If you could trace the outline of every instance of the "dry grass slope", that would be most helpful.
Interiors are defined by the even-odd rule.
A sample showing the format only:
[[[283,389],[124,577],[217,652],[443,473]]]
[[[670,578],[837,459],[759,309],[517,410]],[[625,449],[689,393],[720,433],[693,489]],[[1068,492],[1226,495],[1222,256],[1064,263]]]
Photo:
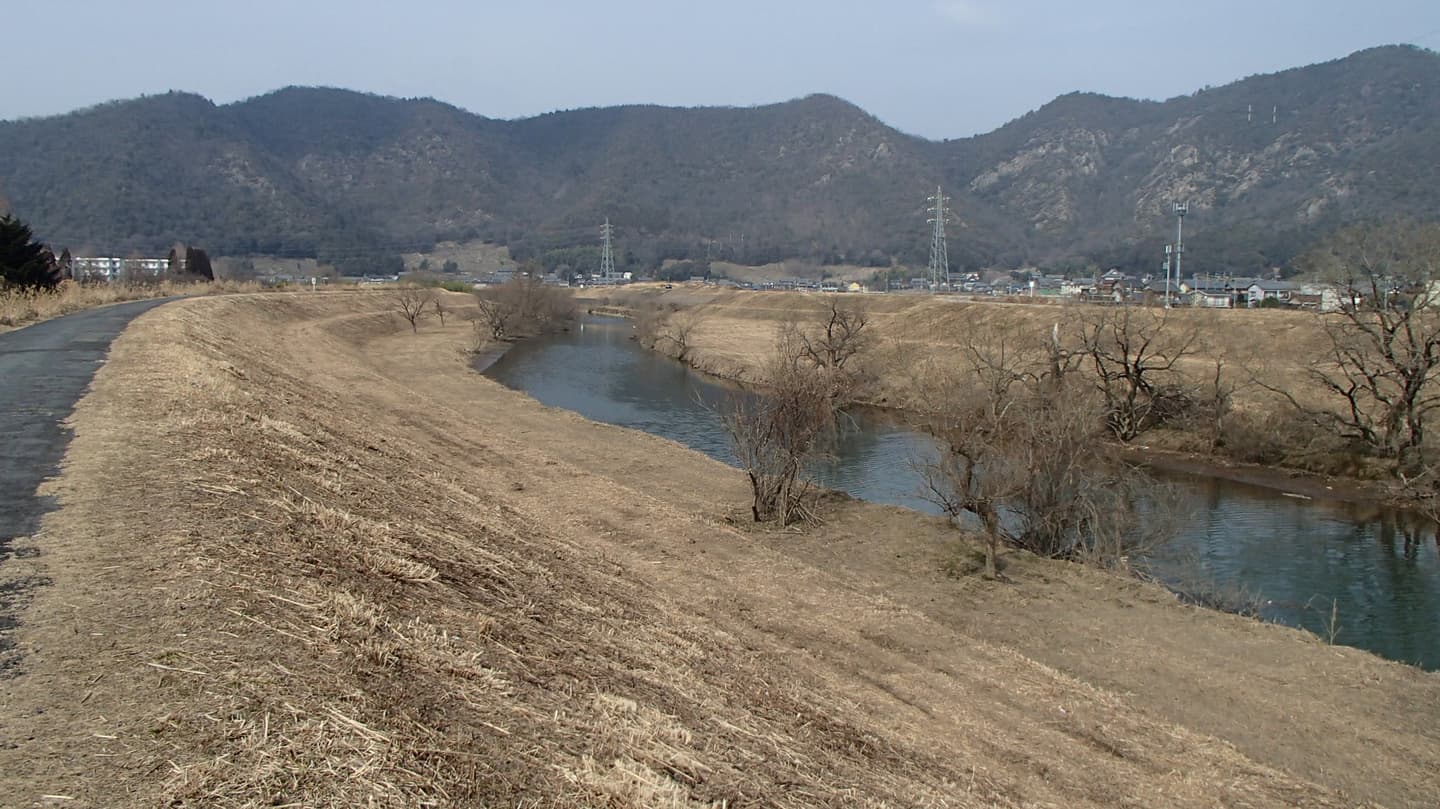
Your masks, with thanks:
[[[75,417],[76,435],[54,493],[63,507],[48,518],[29,572],[53,578],[25,619],[22,673],[3,693],[0,730],[19,743],[0,752],[0,804],[22,806],[54,793],[93,806],[949,806],[1343,806],[1357,801],[1244,756],[1226,742],[1178,726],[1012,650],[976,640],[775,551],[730,527],[695,482],[727,492],[739,479],[685,453],[662,442],[545,410],[466,373],[455,353],[469,329],[402,331],[380,294],[245,296],[188,301],[149,313],[124,334]],[[664,484],[642,492],[627,480],[647,463],[669,470]],[[570,452],[622,460],[584,469]]]
[[[787,320],[811,321],[826,308],[828,297],[817,293],[754,292],[684,287],[665,290],[654,284],[613,290],[586,290],[588,304],[630,308],[650,306],[691,309],[699,319],[697,364],[726,376],[749,380],[770,348],[774,331]],[[1046,338],[1057,323],[1065,330],[1095,307],[1060,303],[1035,304],[996,299],[971,300],[957,297],[898,294],[841,296],[843,301],[865,307],[872,317],[882,365],[922,353],[944,353],[962,347],[971,334],[999,328],[1032,332],[1038,340]],[[1175,309],[1169,315],[1176,329],[1196,332],[1195,368],[1204,368],[1216,357],[1226,357],[1231,364],[1275,375],[1277,383],[1298,382],[1305,358],[1324,348],[1326,338],[1312,314],[1272,310],[1209,310]],[[904,395],[905,381],[894,372],[881,380],[887,394]]]

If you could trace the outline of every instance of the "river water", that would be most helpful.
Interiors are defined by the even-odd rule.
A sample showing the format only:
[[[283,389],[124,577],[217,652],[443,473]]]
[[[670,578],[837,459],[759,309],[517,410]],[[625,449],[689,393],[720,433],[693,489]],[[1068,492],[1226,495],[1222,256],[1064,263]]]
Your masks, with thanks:
[[[1178,491],[1185,519],[1176,537],[1153,563],[1158,574],[1187,588],[1203,586],[1258,602],[1263,619],[1306,628],[1327,639],[1335,626],[1335,642],[1367,649],[1381,656],[1433,670],[1440,669],[1440,545],[1433,529],[1410,515],[1361,504],[1298,499],[1270,489],[1203,476],[1166,475]],[[627,320],[589,317],[570,332],[517,344],[486,369],[487,375],[546,404],[574,411],[590,419],[646,431],[678,442],[730,464],[734,460],[715,409],[736,391],[636,345]],[[915,462],[931,451],[929,439],[880,414],[860,413],[842,440],[835,460],[816,471],[824,484],[862,499],[938,512],[923,496]]]

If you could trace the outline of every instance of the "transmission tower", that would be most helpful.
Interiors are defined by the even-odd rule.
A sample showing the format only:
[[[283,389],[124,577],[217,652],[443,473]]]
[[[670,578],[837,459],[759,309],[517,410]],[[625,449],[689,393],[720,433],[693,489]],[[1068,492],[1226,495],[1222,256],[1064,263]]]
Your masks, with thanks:
[[[931,290],[939,289],[939,285],[949,281],[949,269],[945,225],[949,213],[947,205],[949,198],[944,196],[941,187],[937,186],[936,194],[928,198],[931,204],[929,221],[933,227],[929,269]]]
[[[600,272],[602,278],[607,281],[614,280],[615,272],[613,249],[612,243],[614,230],[607,217],[601,231],[603,243]]]

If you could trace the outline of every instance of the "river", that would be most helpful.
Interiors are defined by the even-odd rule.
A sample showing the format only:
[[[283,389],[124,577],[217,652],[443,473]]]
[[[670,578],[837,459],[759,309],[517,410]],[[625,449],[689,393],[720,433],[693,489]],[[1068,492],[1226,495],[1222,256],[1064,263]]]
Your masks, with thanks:
[[[1339,643],[1366,649],[1385,657],[1432,670],[1440,669],[1440,548],[1435,531],[1413,516],[1368,505],[1295,498],[1270,489],[1204,476],[1171,474],[1164,477],[1177,488],[1185,517],[1177,536],[1153,562],[1158,574],[1188,589],[1200,582],[1223,593],[1241,593],[1259,606],[1260,618],[1303,628]],[[715,410],[735,391],[664,357],[642,349],[633,341],[627,320],[588,317],[570,332],[519,343],[488,367],[485,374],[550,406],[572,410],[590,419],[646,431],[678,442],[730,464],[734,459]],[[923,498],[915,461],[931,450],[929,439],[882,415],[859,413],[841,442],[836,459],[816,471],[823,484],[862,499],[937,513],[936,507]]]

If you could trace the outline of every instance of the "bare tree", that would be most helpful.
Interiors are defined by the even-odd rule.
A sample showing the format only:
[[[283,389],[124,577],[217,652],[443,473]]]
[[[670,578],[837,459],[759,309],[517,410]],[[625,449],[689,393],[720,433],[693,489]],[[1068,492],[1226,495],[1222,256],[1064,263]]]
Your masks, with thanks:
[[[692,347],[691,337],[701,320],[699,313],[688,310],[681,310],[667,313],[657,305],[647,305],[636,310],[633,319],[636,341],[645,348],[665,352],[683,362],[687,361]]]
[[[798,366],[809,368],[820,374],[829,384],[836,407],[844,407],[864,385],[865,376],[858,360],[873,344],[869,313],[863,306],[831,297],[818,323],[808,325],[792,320],[782,325],[780,338]]]
[[[857,356],[869,347],[872,335],[869,329],[870,319],[868,311],[860,305],[842,301],[835,296],[828,301],[822,323],[813,329],[797,329],[797,345],[801,359],[818,368],[842,370]]]
[[[1326,352],[1309,366],[1309,376],[1336,406],[1328,408],[1306,407],[1290,392],[1269,384],[1265,387],[1282,395],[1295,407],[1382,458],[1390,460],[1402,478],[1424,474],[1432,464],[1426,457],[1426,429],[1440,402],[1440,296],[1440,225],[1401,223],[1373,229],[1355,228],[1339,233],[1326,248],[1308,257],[1310,269],[1337,284],[1339,311],[1319,315],[1327,338]]]
[[[485,324],[489,329],[493,340],[504,339],[509,332],[512,323],[516,318],[518,314],[517,310],[507,302],[496,296],[483,295],[477,292],[476,299],[479,317],[476,322]]]
[[[1129,307],[1096,307],[1080,319],[1080,349],[1093,373],[1093,379],[1104,400],[1107,425],[1118,440],[1127,441],[1183,410],[1189,398],[1185,379],[1178,368],[1182,359],[1194,353],[1195,332],[1171,323],[1168,310],[1140,309]]]
[[[412,327],[412,332],[418,332],[418,321],[432,304],[434,293],[432,289],[419,287],[403,287],[395,291],[392,306]]]
[[[700,318],[697,313],[689,311],[679,311],[665,319],[658,336],[658,341],[671,345],[675,358],[682,362],[687,362],[692,347],[691,336],[699,324]]]

